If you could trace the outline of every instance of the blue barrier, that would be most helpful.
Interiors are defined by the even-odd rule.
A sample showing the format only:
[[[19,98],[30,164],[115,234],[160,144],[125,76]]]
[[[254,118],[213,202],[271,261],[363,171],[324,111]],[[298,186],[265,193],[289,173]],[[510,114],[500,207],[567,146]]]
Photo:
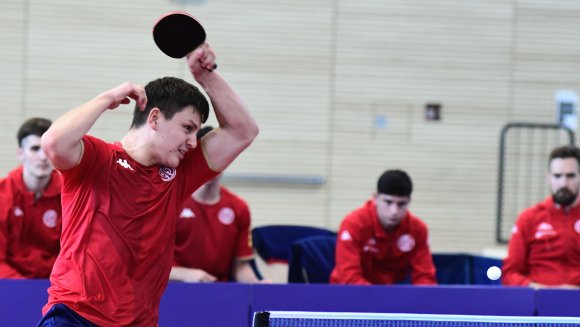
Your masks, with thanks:
[[[245,327],[251,326],[251,318],[254,311],[272,310],[297,311],[312,311],[402,313],[531,316],[535,314],[546,316],[580,316],[580,291],[546,290],[535,291],[530,288],[475,285],[419,286],[400,285],[388,286],[356,286],[313,284],[294,284],[248,285],[232,283],[202,284],[172,283],[168,285],[160,306],[160,326],[203,326],[224,327],[228,326]],[[46,290],[49,285],[48,280],[0,280],[0,311],[3,326],[34,326],[41,317],[41,309],[47,298]]]

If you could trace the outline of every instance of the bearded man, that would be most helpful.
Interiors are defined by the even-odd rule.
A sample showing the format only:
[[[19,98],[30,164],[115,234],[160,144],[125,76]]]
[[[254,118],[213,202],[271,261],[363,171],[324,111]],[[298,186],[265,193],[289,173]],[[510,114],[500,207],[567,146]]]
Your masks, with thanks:
[[[553,149],[549,157],[547,181],[553,194],[543,201],[523,211],[514,226],[509,244],[508,254],[503,264],[503,284],[515,286],[529,286],[536,289],[548,287],[555,288],[580,288],[580,207],[579,203],[580,175],[580,149],[571,145],[567,145]]]

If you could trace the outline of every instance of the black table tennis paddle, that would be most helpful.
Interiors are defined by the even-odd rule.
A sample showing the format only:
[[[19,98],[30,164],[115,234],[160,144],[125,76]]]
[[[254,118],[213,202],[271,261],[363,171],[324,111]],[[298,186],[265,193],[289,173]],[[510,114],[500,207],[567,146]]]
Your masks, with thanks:
[[[156,44],[161,51],[168,56],[177,59],[185,57],[199,46],[205,42],[206,38],[206,33],[203,27],[193,16],[186,12],[180,11],[173,11],[163,15],[155,22],[153,29],[153,37]],[[217,68],[217,65],[214,65],[213,69],[208,69],[211,71]]]

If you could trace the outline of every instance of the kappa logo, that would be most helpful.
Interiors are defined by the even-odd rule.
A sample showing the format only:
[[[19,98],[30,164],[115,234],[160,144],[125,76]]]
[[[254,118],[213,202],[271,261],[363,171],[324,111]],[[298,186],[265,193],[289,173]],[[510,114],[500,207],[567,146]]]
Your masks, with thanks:
[[[17,216],[22,216],[24,215],[23,210],[19,207],[15,207],[14,210],[14,215]]]
[[[343,241],[350,241],[352,238],[350,234],[347,230],[345,230],[341,233],[340,238]]]
[[[195,216],[194,212],[189,208],[183,208],[182,212],[181,212],[179,217],[182,218],[194,218]]]
[[[162,167],[160,168],[159,169],[159,175],[160,175],[162,180],[166,182],[170,181],[175,178],[176,174],[176,170],[174,168]]]
[[[534,236],[536,238],[534,239],[539,239],[547,235],[556,235],[556,232],[551,224],[544,222],[542,222],[539,226],[538,224],[537,230]]]
[[[574,226],[574,230],[579,234],[580,234],[580,219],[579,219],[575,222]]]
[[[120,157],[117,161],[118,164],[122,167],[129,170],[134,171],[134,170],[127,161],[126,159],[120,159]]]
[[[366,243],[363,247],[363,251],[365,252],[369,252],[378,253],[379,251],[379,250],[376,245],[377,245],[377,243],[376,241],[372,236]]]

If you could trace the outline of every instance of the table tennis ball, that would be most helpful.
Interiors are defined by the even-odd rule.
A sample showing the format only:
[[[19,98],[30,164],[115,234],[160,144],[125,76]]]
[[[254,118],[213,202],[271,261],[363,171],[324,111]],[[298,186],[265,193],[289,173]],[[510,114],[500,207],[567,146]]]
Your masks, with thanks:
[[[501,277],[502,273],[500,268],[496,266],[491,266],[487,271],[487,277],[491,280],[497,280]]]

